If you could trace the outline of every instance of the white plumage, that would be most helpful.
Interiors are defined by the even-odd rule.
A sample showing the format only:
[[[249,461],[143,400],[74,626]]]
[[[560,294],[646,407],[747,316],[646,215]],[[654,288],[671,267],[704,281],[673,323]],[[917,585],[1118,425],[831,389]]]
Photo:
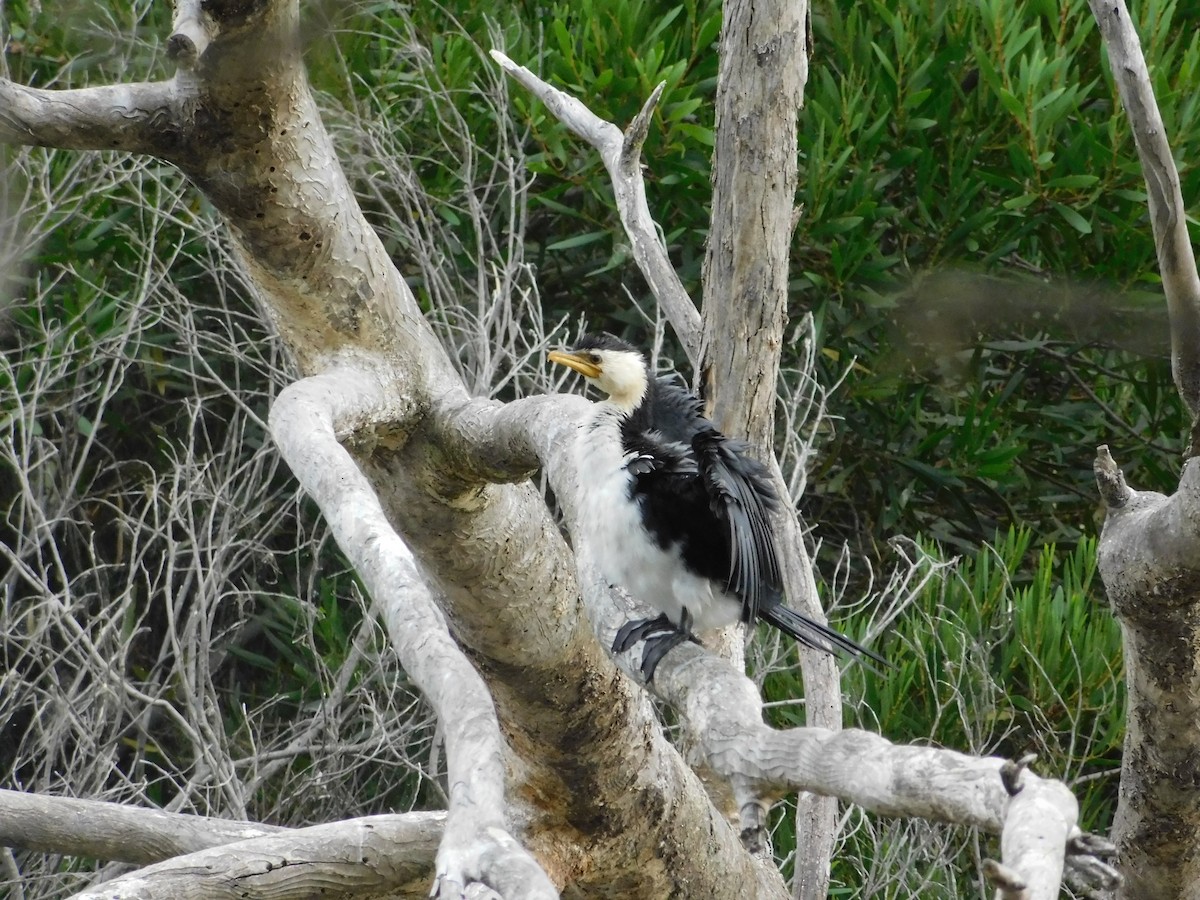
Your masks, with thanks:
[[[640,352],[612,335],[587,335],[569,352],[551,352],[549,359],[574,369],[606,393],[579,429],[574,452],[583,484],[580,524],[587,529],[601,574],[642,602],[662,612],[660,617],[628,623],[619,630],[612,649],[620,653],[645,640],[641,668],[648,681],[663,656],[683,640],[696,640],[692,631],[761,619],[807,645],[830,652],[833,647],[883,660],[839,633],[784,606],[770,514],[778,504],[768,471],[750,454],[747,445],[720,434],[702,413],[700,402],[679,386],[651,376]]]
[[[635,598],[665,614],[673,623],[680,623],[685,606],[693,619],[693,626],[701,631],[738,622],[741,600],[723,591],[715,591],[713,580],[690,572],[684,564],[679,542],[662,549],[657,538],[647,531],[640,505],[632,501],[635,477],[627,466],[638,454],[624,451],[619,438],[619,423],[626,414],[619,405],[606,400],[596,404],[592,417],[581,426],[574,453],[578,470],[586,480],[581,511],[601,574],[611,583],[620,585]]]

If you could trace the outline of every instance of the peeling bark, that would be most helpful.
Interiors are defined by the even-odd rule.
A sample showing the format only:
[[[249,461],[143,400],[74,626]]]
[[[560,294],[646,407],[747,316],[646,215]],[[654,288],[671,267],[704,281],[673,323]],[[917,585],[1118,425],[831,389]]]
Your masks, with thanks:
[[[1114,614],[1122,626],[1128,701],[1127,724],[1113,837],[1126,883],[1116,896],[1133,900],[1160,900],[1193,895],[1200,880],[1200,729],[1200,664],[1200,469],[1195,458],[1200,430],[1200,285],[1178,176],[1136,31],[1123,0],[1088,0],[1106,46],[1115,82],[1136,143],[1147,188],[1149,213],[1170,320],[1172,368],[1178,392],[1195,419],[1179,485],[1172,497],[1130,489],[1106,447],[1099,447],[1095,467],[1098,488],[1107,508],[1097,560]]]
[[[1127,489],[1115,495],[1124,501],[1115,506],[1110,499],[1099,548],[1099,566],[1114,613],[1122,625],[1128,698],[1128,713],[1117,810],[1112,835],[1126,884],[1119,897],[1141,900],[1186,896],[1189,888],[1200,882],[1200,862],[1195,851],[1200,844],[1200,738],[1200,673],[1196,649],[1200,644],[1200,461],[1192,459],[1186,464],[1178,490],[1171,496]],[[1111,458],[1103,447],[1097,465],[1103,474],[1111,473]]]
[[[440,715],[451,771],[450,806],[437,850],[437,890],[446,897],[493,889],[507,897],[596,896],[785,897],[788,891],[775,867],[748,854],[696,775],[664,736],[648,697],[604,652],[630,607],[597,576],[577,500],[584,474],[573,470],[569,447],[586,401],[577,398],[541,398],[504,405],[472,400],[352,196],[306,83],[300,58],[295,2],[263,0],[255,3],[180,3],[168,46],[180,69],[168,83],[76,92],[33,91],[0,81],[0,140],[73,147],[121,147],[171,160],[200,188],[226,222],[264,310],[304,376],[281,395],[272,413],[271,428],[283,455],[320,507],[387,623],[392,645]],[[791,789],[841,795],[884,813],[952,818],[1004,832],[1004,864],[1028,882],[1031,897],[1053,897],[1074,825],[1072,803],[1059,785],[1034,781],[1028,798],[1050,798],[1037,815],[1002,788],[999,762],[894,745],[868,734],[816,728],[777,732],[762,725],[761,702],[745,675],[694,646],[669,653],[658,669],[656,689],[684,713],[709,766],[760,797]],[[272,896],[367,877],[344,855],[307,867],[273,841],[297,839],[291,834],[260,837],[196,857],[179,857],[105,888],[103,896],[185,896],[188,890],[217,891],[212,874],[224,870],[243,896]],[[543,468],[560,502],[574,547],[568,545],[527,475]],[[642,122],[621,143],[617,171],[630,180]],[[372,865],[398,872],[404,861],[364,836]],[[1032,856],[1010,839],[1039,817],[1039,850]],[[319,836],[348,839],[362,823],[330,823]],[[809,702],[829,716],[837,706],[819,695],[811,679]],[[942,780],[921,776],[924,767],[938,768]]]

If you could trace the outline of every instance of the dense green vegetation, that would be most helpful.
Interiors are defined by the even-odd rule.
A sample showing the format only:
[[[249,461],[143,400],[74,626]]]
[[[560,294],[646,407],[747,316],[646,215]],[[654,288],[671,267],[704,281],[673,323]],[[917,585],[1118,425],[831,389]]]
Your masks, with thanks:
[[[1031,525],[1042,539],[1072,542],[1095,528],[1090,466],[1095,445],[1108,440],[1142,486],[1170,489],[1183,426],[1166,365],[1166,327],[1137,161],[1123,116],[1114,113],[1111,83],[1086,2],[934,4],[908,1],[814,5],[815,47],[801,128],[803,213],[795,237],[794,319],[813,313],[823,383],[837,386],[805,505],[825,535],[868,549],[898,533],[922,533],[968,551],[1014,521]],[[705,224],[719,4],[623,2],[524,6],[525,22],[510,21],[487,37],[618,124],[630,121],[655,83],[668,84],[646,149],[648,189],[678,270],[697,299]],[[647,297],[628,254],[600,162],[529,98],[514,90],[511,107],[529,130],[526,147],[534,173],[527,241],[548,319],[583,315],[607,327],[644,337],[647,323],[623,293]],[[1194,89],[1200,44],[1175,2],[1156,0],[1136,7],[1168,131],[1180,161],[1194,158],[1200,133]],[[468,120],[488,25],[481,12],[458,10],[462,33],[446,32],[441,12],[425,8],[412,26],[430,42],[432,64]],[[412,72],[384,67],[369,90],[390,104],[414,97]],[[423,174],[434,193],[450,198],[462,185],[454,164],[431,159]],[[438,129],[424,103],[404,126],[414,137]],[[1183,165],[1183,196],[1195,196],[1200,174]]]
[[[1185,427],[1166,361],[1166,326],[1138,165],[1085,1],[839,2],[814,3],[812,72],[801,119],[801,218],[794,239],[793,321],[814,323],[789,352],[813,354],[829,415],[799,429],[818,444],[802,507],[815,530],[831,602],[867,592],[868,571],[888,570],[906,553],[932,575],[891,621],[882,643],[897,671],[847,674],[848,718],[898,740],[927,740],[972,751],[1040,754],[1040,770],[1077,782],[1085,827],[1103,829],[1111,817],[1122,727],[1119,638],[1094,571],[1099,509],[1090,476],[1095,445],[1108,442],[1138,487],[1171,490]],[[287,372],[213,233],[208,211],[165,166],[62,155],[46,161],[44,211],[13,310],[1,322],[0,415],[5,441],[41,465],[57,446],[62,472],[45,463],[38,477],[76,499],[32,546],[18,539],[25,507],[1,499],[0,538],[18,554],[43,555],[50,536],[67,550],[60,574],[91,610],[116,591],[130,597],[125,627],[152,631],[171,615],[141,586],[122,583],[124,523],[151,484],[161,487],[182,458],[229,457],[261,476],[262,496],[244,504],[270,522],[229,565],[232,603],[210,618],[225,669],[218,679],[229,739],[248,751],[268,734],[287,744],[289,717],[311,708],[333,687],[394,710],[416,703],[378,671],[357,668],[376,646],[351,577],[316,576],[318,556],[333,556],[284,473],[264,463],[263,413]],[[520,253],[535,273],[544,324],[587,322],[644,338],[648,293],[631,264],[600,162],[520,90],[507,96],[533,183],[525,191],[479,190],[461,144],[465,134],[494,162],[508,132],[496,118],[488,47],[495,44],[616,123],[629,122],[657,82],[668,83],[645,151],[649,196],[676,266],[698,300],[706,222],[720,8],[717,2],[514,3],[505,22],[492,22],[476,4],[373,4],[309,11],[310,69],[344,145],[347,169],[404,273],[432,313],[453,319],[393,214],[406,198],[354,131],[366,111],[408,148],[444,252],[442,263],[468,289],[491,271],[479,258],[481,220],[499,235],[510,229],[508,200],[528,200]],[[35,84],[162,75],[162,5],[92,6],[94,26],[64,29],[64,17],[16,3],[0,9],[12,77]],[[975,837],[938,836],[924,867],[892,858],[902,826],[853,822],[834,878],[840,896],[957,897],[973,893]],[[1150,0],[1134,7],[1188,199],[1200,193],[1200,37],[1186,3]],[[378,777],[362,766],[331,790],[349,811],[436,801],[436,778],[388,756]],[[765,681],[780,722],[798,721],[802,688],[785,652]],[[264,798],[249,812],[269,818],[312,760],[303,754],[261,781]],[[126,661],[149,684],[163,678],[164,650],[143,640]],[[846,612],[843,625],[861,634],[899,594],[884,592]],[[159,743],[138,765],[188,768],[192,748]],[[10,465],[0,465],[0,499],[30,495]],[[37,710],[5,708],[3,728],[23,733]],[[170,779],[150,777],[152,798],[165,804],[182,789]],[[384,759],[365,731],[345,759]],[[426,721],[410,737],[419,754],[436,756]],[[0,772],[15,766],[20,742],[0,742]],[[34,665],[9,642],[0,669]],[[937,864],[943,842],[967,861],[955,868]],[[781,813],[775,849],[786,858],[790,823]],[[880,882],[874,859],[904,874]],[[4,602],[16,604],[32,590],[18,585]],[[319,797],[294,815],[319,817]],[[7,183],[11,204],[29,187]],[[515,383],[487,387],[511,397]],[[179,302],[164,312],[161,290]]]
[[[936,545],[904,542],[898,549],[915,562],[905,589],[882,592],[910,598],[902,607],[876,606],[887,617],[893,667],[879,673],[858,666],[847,673],[848,721],[899,742],[925,743],[1015,758],[1036,753],[1038,772],[1054,772],[1072,786],[1080,803],[1081,826],[1090,830],[1107,830],[1115,802],[1124,727],[1125,694],[1121,674],[1119,627],[1099,602],[1094,540],[1084,538],[1070,552],[1045,543],[1038,549],[1029,530],[1001,532],[985,550],[960,560],[947,560]],[[964,829],[939,829],[916,823],[877,823],[865,828],[861,814],[848,810],[843,849],[835,856],[833,896],[961,897],[980,890],[968,858],[997,854],[990,842]],[[804,724],[800,672],[773,659],[765,667],[764,695],[773,699],[772,721],[781,727]],[[777,808],[776,845],[788,848],[793,842],[789,809]],[[865,619],[860,613],[838,624],[850,629]],[[959,857],[960,865],[946,866],[947,855]]]

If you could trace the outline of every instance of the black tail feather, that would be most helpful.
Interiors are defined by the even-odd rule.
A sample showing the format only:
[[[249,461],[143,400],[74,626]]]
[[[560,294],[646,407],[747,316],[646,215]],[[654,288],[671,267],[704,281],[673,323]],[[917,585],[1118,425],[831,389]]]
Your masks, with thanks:
[[[759,610],[759,618],[805,645],[832,654],[841,651],[860,658],[865,657],[886,667],[892,666],[885,658],[833,629],[780,604]]]

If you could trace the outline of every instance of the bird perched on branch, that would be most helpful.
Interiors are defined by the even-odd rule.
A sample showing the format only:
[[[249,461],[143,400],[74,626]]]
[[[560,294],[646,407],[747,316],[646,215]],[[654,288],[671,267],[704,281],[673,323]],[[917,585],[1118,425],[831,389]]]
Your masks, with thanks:
[[[607,333],[581,337],[571,350],[550,352],[549,360],[575,370],[606,394],[580,429],[576,453],[580,473],[586,481],[580,521],[591,531],[600,569],[606,578],[624,587],[635,598],[661,611],[658,617],[626,623],[618,632],[612,649],[618,654],[645,640],[641,669],[648,682],[666,652],[686,640],[695,640],[694,631],[762,620],[807,646],[830,652],[838,649],[884,662],[882,658],[832,629],[783,605],[781,579],[770,515],[780,505],[766,468],[750,455],[748,444],[722,435],[702,413],[702,403],[684,388],[651,374],[643,355],[629,344]]]

